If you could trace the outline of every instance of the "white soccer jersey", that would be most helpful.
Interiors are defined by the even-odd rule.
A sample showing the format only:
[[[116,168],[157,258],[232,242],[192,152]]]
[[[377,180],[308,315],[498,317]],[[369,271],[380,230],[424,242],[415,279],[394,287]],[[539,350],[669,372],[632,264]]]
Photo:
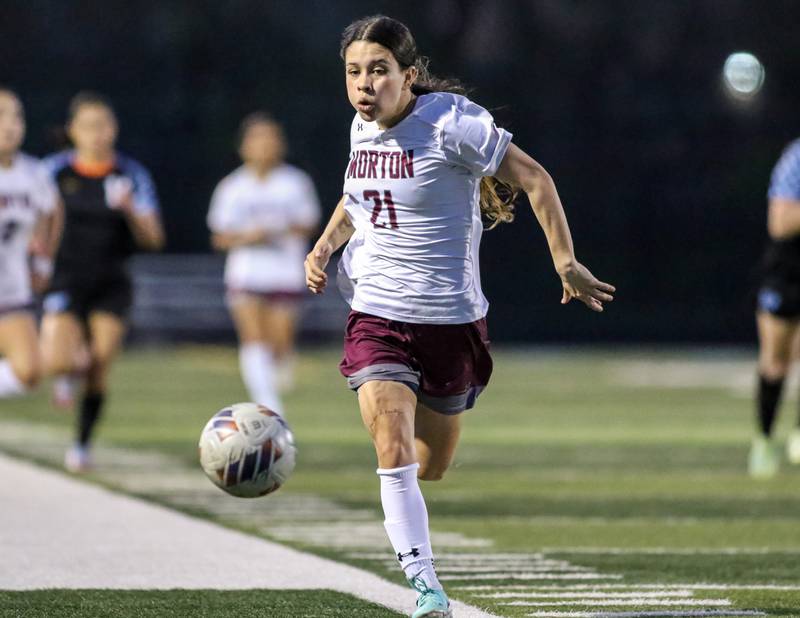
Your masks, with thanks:
[[[230,250],[226,262],[225,281],[228,288],[261,292],[299,292],[305,289],[304,259],[308,248],[306,239],[289,231],[293,227],[312,227],[318,224],[320,213],[319,203],[312,180],[304,171],[287,164],[282,164],[261,180],[243,165],[218,183],[213,195],[208,216],[208,225],[213,232],[242,232],[259,229],[280,233],[276,240],[261,245],[240,247]]]
[[[29,244],[38,218],[43,214],[52,212],[57,202],[57,190],[38,159],[21,153],[15,157],[11,166],[7,168],[0,166],[0,309],[24,306],[32,301],[29,266]]]
[[[511,141],[511,134],[496,126],[490,113],[465,97],[448,93],[435,93],[419,96],[412,112],[394,127],[382,131],[375,122],[364,122],[357,114],[352,124],[350,160],[344,182],[345,210],[356,229],[339,263],[339,288],[353,310],[403,322],[454,324],[469,323],[485,316],[489,305],[481,290],[478,252],[482,231],[479,201],[479,178],[495,174]]]

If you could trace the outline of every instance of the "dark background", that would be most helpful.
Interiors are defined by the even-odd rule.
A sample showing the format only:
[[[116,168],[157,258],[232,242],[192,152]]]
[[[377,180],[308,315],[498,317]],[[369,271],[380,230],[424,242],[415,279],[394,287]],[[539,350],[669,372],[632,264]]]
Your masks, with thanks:
[[[270,110],[284,123],[291,143],[291,159],[314,176],[327,214],[339,199],[348,150],[348,131],[353,112],[347,101],[338,49],[340,32],[351,20],[382,11],[408,24],[436,74],[459,77],[474,89],[471,97],[486,107],[555,178],[570,221],[578,257],[600,277],[618,286],[618,299],[599,317],[578,306],[559,307],[560,285],[552,269],[544,239],[524,200],[519,203],[517,222],[486,234],[482,251],[484,289],[492,304],[489,318],[496,341],[655,341],[748,342],[753,339],[752,296],[757,261],[765,240],[766,191],[770,170],[786,143],[800,134],[800,2],[727,0],[597,2],[513,0],[359,1],[44,1],[0,2],[0,81],[18,90],[27,108],[29,131],[25,149],[40,156],[54,149],[69,97],[82,88],[101,90],[115,102],[122,129],[120,147],[152,169],[161,197],[171,253],[208,251],[205,214],[213,185],[237,164],[234,148],[236,126],[244,114],[260,107]],[[755,53],[767,68],[764,89],[750,105],[735,103],[723,91],[720,70],[727,55],[740,49]]]

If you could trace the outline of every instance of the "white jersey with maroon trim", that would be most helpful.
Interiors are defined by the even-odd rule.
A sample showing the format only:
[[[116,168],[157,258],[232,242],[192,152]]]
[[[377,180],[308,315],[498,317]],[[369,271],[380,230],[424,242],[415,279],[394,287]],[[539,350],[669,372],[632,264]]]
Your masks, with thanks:
[[[291,227],[314,227],[319,222],[320,212],[318,200],[312,180],[304,171],[287,164],[281,164],[262,179],[243,166],[231,173],[218,184],[212,198],[208,219],[209,228],[215,232],[245,232],[255,229],[266,230],[277,234],[275,239],[263,244],[234,248],[228,254],[225,272],[225,281],[228,288],[260,292],[299,292],[305,289],[304,259],[307,251],[307,242],[305,238],[290,231]]]
[[[352,309],[380,317],[413,323],[459,324],[472,322],[485,316],[489,305],[481,290],[478,253],[482,229],[479,204],[479,178],[495,174],[511,141],[511,134],[496,126],[490,113],[465,97],[448,93],[434,93],[419,96],[412,112],[395,126],[382,131],[375,122],[365,122],[357,114],[352,124],[350,160],[344,182],[344,208],[356,229],[339,263],[339,288]]]
[[[57,190],[40,161],[33,157],[21,153],[16,155],[10,167],[0,167],[0,309],[28,305],[33,299],[30,283],[29,260],[29,246],[36,223],[40,216],[51,213],[57,202]]]

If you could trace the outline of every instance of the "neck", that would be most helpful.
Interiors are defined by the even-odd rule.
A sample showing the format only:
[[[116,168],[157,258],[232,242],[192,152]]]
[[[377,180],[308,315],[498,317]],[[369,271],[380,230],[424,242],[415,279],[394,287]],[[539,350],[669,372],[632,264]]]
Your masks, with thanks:
[[[275,167],[277,167],[278,163],[271,163],[267,164],[259,163],[251,163],[253,162],[245,164],[248,170],[252,173],[257,177],[261,179],[265,178]]]
[[[417,97],[408,91],[406,96],[404,96],[400,103],[400,112],[388,119],[384,120],[378,120],[377,124],[380,129],[387,129],[393,127],[405,118],[413,111]]]
[[[94,165],[101,164],[107,164],[113,162],[114,158],[114,150],[108,150],[110,151],[100,152],[76,151],[75,158],[78,162]]]
[[[12,151],[13,152],[0,152],[0,167],[5,167],[7,168],[12,166],[16,153]]]

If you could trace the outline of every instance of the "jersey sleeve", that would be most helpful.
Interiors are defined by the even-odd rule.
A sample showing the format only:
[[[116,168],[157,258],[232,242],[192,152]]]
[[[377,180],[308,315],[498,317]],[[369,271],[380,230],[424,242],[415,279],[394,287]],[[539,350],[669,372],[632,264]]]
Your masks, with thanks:
[[[43,213],[48,214],[52,213],[55,209],[58,203],[59,197],[59,191],[48,169],[41,163],[37,163],[35,170],[36,182],[36,198],[40,209]]]
[[[209,210],[207,217],[207,224],[210,230],[217,233],[225,232],[232,230],[232,226],[228,212],[227,204],[229,191],[227,182],[224,178],[217,185],[212,195]]]
[[[319,222],[321,214],[319,201],[315,187],[311,178],[304,173],[300,173],[297,183],[298,198],[292,213],[292,222],[294,225],[308,228],[315,227]]]
[[[786,198],[796,200],[800,200],[800,140],[797,140],[787,147],[778,161],[772,173],[768,194],[768,198]]]
[[[485,109],[464,97],[457,97],[442,124],[442,147],[447,159],[466,168],[475,176],[480,177],[493,175],[500,165],[512,138],[509,132],[496,126],[492,115]]]
[[[133,182],[133,195],[134,207],[137,212],[141,214],[158,212],[160,208],[155,185],[150,174],[144,166],[137,164],[132,164],[127,172]]]

